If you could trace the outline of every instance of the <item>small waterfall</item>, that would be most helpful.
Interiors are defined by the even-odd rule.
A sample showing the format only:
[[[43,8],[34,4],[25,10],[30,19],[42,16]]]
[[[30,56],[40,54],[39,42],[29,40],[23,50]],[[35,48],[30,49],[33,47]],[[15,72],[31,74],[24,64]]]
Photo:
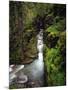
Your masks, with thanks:
[[[37,41],[38,39],[37,44],[38,54],[38,58],[39,62],[41,60],[42,63],[43,61],[43,29],[40,29],[40,31],[38,35],[37,36]]]
[[[43,53],[38,53],[38,60],[42,62],[43,62]]]

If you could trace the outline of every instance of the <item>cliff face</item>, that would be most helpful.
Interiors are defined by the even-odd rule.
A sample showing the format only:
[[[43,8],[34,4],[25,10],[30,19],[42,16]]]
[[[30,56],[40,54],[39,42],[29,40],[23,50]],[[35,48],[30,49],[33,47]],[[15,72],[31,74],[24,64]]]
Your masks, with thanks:
[[[26,64],[32,62],[37,56],[37,37],[36,37],[40,29],[43,29],[43,35],[44,49],[43,54],[44,52],[44,58],[45,70],[47,73],[46,77],[47,79],[48,86],[55,85],[65,85],[66,71],[66,38],[66,5],[62,4],[45,4],[37,3],[15,2],[10,1],[10,16],[9,21],[10,25],[9,28],[10,45],[10,64]]]
[[[17,2],[10,2],[10,64],[24,64],[29,63],[33,61],[33,59],[37,57],[36,40],[36,31],[33,29],[32,24],[32,20],[33,20],[32,18],[34,17],[32,9],[29,8],[30,5],[25,3]]]

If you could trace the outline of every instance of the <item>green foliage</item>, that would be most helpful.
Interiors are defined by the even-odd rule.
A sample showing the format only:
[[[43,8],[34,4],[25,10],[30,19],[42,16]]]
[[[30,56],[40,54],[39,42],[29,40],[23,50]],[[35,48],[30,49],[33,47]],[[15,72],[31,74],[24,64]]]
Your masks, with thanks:
[[[65,74],[63,69],[62,71],[61,63],[63,62],[63,58],[60,53],[60,49],[56,48],[50,48],[52,49],[46,48],[46,52],[44,57],[47,57],[45,58],[44,58],[45,66],[47,67],[48,79],[48,85],[51,85],[49,86],[54,85],[64,85],[65,83]]]
[[[51,26],[50,24],[44,31],[44,35],[45,33],[44,38],[44,61],[45,67],[47,71],[47,78],[48,86],[54,86],[58,85],[57,86],[61,85],[65,85],[66,83],[65,79],[66,81],[66,36],[65,29],[66,31],[66,27],[65,23],[66,25],[66,20],[65,20],[66,18],[64,12],[63,14],[63,16],[61,12],[65,11],[64,10],[65,6],[63,5],[54,5],[54,9],[55,8],[52,14],[53,18],[53,22]]]
[[[58,36],[61,32],[65,30],[65,19],[61,20],[59,22],[55,23],[48,28],[47,29],[46,31],[50,33],[50,34],[54,36]]]

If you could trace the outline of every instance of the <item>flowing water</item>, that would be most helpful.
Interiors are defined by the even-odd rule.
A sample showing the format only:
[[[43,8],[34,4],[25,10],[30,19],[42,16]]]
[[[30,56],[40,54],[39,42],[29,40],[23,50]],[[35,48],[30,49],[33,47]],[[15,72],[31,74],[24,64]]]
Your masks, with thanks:
[[[18,76],[18,78],[21,78],[22,79],[24,77],[24,81],[26,80],[26,83],[25,84],[26,86],[25,87],[41,87],[44,86],[44,63],[43,63],[43,30],[41,28],[38,35],[37,35],[37,49],[38,49],[38,58],[31,63],[30,64],[24,65],[24,68],[20,70],[20,71],[16,74]],[[19,81],[19,83],[24,83],[22,81]],[[21,86],[20,87],[24,87],[24,86],[21,84]],[[21,67],[21,66],[18,66]],[[18,81],[17,82],[18,82]]]

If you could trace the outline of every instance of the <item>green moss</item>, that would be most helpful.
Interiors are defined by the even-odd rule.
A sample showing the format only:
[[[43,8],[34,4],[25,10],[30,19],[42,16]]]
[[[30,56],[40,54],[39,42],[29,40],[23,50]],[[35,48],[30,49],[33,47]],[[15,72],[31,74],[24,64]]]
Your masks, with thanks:
[[[66,30],[65,29],[65,19],[61,20],[58,22],[52,25],[48,28],[47,29],[46,31],[50,33],[50,35],[51,35],[55,36],[53,35],[58,36],[61,32],[62,31]]]
[[[46,48],[46,52],[45,57],[47,58],[44,58],[45,66],[47,67],[48,79],[48,85],[51,85],[49,86],[54,85],[52,86],[56,85],[54,86],[59,85],[64,85],[65,83],[65,74],[63,69],[62,71],[61,62],[63,62],[63,59],[61,55],[60,54],[60,50],[57,48],[52,48],[50,49]],[[60,68],[61,66],[61,70]]]

